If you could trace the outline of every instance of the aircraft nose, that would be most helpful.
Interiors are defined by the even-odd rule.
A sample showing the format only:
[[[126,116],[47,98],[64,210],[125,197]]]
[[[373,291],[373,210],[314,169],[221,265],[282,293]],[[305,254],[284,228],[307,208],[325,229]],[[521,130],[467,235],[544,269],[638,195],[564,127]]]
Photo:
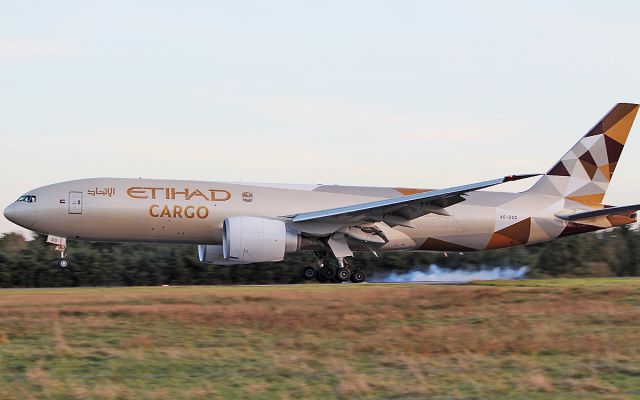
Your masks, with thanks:
[[[4,217],[8,220],[15,223],[16,213],[16,208],[15,204],[12,204],[5,208],[5,209],[3,213]]]

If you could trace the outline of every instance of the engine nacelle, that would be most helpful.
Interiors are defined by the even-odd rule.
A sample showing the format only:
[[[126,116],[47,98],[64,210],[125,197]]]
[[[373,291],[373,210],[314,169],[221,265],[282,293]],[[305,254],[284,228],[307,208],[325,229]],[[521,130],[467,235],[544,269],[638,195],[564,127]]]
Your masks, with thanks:
[[[241,264],[281,261],[286,253],[298,251],[300,239],[299,234],[289,231],[283,221],[259,217],[241,216],[239,217],[230,217],[224,220],[223,227],[223,243],[222,247],[224,260]]]
[[[224,259],[223,250],[223,245],[198,245],[198,253],[200,262],[208,264],[223,265],[229,265],[240,264],[237,262]]]

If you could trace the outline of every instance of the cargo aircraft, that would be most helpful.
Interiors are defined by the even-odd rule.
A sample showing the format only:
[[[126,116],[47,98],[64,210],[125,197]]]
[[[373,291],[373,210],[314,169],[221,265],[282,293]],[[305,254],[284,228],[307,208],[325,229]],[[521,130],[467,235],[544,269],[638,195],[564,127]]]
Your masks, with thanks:
[[[536,243],[636,222],[636,213],[640,204],[613,207],[602,203],[639,107],[635,104],[622,103],[616,105],[545,174],[510,175],[506,177],[442,189],[324,185],[259,184],[171,180],[100,178],[76,180],[44,186],[27,192],[3,211],[6,218],[27,229],[46,235],[60,253],[59,266],[66,267],[67,239],[102,242],[140,242],[197,244],[200,262],[229,265],[281,261],[288,252],[313,251],[319,262],[302,269],[303,278],[326,282],[363,282],[366,278],[364,271],[350,266],[355,252],[415,251],[466,252],[481,251]],[[480,190],[504,183],[541,175],[531,188],[521,193],[492,192]],[[337,259],[337,269],[323,263],[329,254]]]

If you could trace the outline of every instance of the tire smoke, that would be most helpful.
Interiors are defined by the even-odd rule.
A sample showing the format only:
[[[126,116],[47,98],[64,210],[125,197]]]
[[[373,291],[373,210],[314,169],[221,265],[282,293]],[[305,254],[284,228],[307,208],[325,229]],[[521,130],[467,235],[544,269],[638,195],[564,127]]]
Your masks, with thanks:
[[[381,275],[375,276],[370,279],[371,282],[388,282],[392,283],[411,282],[467,282],[477,280],[505,280],[520,279],[524,278],[529,270],[527,266],[517,267],[486,267],[472,270],[466,269],[453,269],[443,268],[437,265],[433,264],[426,268],[417,268],[405,273],[390,273],[386,275]]]

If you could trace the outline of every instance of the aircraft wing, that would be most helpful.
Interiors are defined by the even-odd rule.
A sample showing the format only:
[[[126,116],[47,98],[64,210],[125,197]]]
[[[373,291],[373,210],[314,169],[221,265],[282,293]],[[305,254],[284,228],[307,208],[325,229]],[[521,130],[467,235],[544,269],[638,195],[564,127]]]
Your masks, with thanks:
[[[352,224],[356,223],[385,221],[390,225],[413,226],[411,220],[429,213],[448,215],[445,208],[465,200],[464,195],[470,192],[504,183],[523,179],[540,175],[541,174],[528,174],[524,175],[512,175],[497,179],[459,186],[381,200],[342,207],[302,213],[291,216],[293,222],[306,222],[310,221],[319,222]]]
[[[610,207],[597,210],[591,211],[580,212],[572,214],[562,214],[556,216],[559,218],[569,221],[578,221],[580,220],[594,218],[599,216],[618,215],[628,214],[630,212],[640,210],[640,203],[635,205],[622,206],[614,207]]]

